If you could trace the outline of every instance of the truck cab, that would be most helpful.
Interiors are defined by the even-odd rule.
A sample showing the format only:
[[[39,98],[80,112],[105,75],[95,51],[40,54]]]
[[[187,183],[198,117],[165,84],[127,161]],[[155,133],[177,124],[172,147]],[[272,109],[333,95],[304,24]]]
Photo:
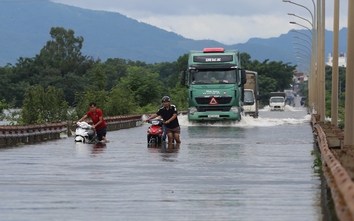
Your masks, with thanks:
[[[244,113],[247,115],[254,116],[254,117],[258,116],[258,111],[257,100],[252,89],[244,89],[244,96],[243,105]]]
[[[242,86],[246,81],[245,71],[240,68],[240,53],[236,50],[225,50],[222,48],[206,48],[202,51],[189,51],[188,68],[181,73],[181,84],[188,87],[188,121],[206,121],[229,120],[241,120],[242,105],[241,98],[243,94]]]
[[[269,106],[271,111],[283,111],[285,110],[286,102],[286,98],[285,100],[286,94],[283,92],[272,92],[270,93]]]
[[[257,118],[259,115],[259,98],[260,100],[258,81],[258,76],[257,72],[246,70],[246,83],[242,86],[244,87],[243,108],[244,114],[247,115],[254,116],[252,117]]]

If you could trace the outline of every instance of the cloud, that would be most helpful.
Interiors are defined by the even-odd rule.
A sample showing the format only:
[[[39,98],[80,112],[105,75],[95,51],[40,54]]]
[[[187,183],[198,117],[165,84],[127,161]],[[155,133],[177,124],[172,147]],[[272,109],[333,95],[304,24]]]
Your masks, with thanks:
[[[137,19],[169,31],[175,32],[187,38],[200,40],[207,39],[217,40],[226,44],[230,44],[245,43],[251,36],[254,37],[266,38],[278,36],[278,33],[283,33],[289,29],[288,27],[283,28],[283,22],[276,17],[267,15],[261,16],[254,16],[246,17],[223,15],[201,15],[197,16],[159,16],[158,18],[154,16]]]
[[[180,0],[176,1],[156,0],[99,0],[52,0],[61,3],[94,10],[103,10],[107,11],[118,12],[129,17],[181,35],[187,38],[198,39],[212,39],[227,44],[245,43],[248,39],[255,37],[265,38],[276,37],[287,32],[292,29],[304,29],[300,26],[290,25],[288,21],[293,21],[306,26],[312,28],[310,24],[298,17],[290,16],[286,13],[292,13],[304,18],[312,22],[311,14],[314,15],[314,2],[316,4],[318,0],[292,0],[295,4],[283,2],[279,0],[221,0],[217,1],[213,0]],[[347,27],[347,12],[348,0],[340,0],[340,27]],[[333,3],[331,0],[326,6],[326,30],[333,30]]]
[[[237,15],[242,16],[256,14],[267,14],[276,12],[275,8],[281,9],[282,5],[281,0],[269,0],[265,1],[257,0],[250,0],[246,1],[242,0],[223,0],[219,1],[211,0],[192,0],[194,1],[186,0],[171,1],[161,0],[148,0],[150,1],[142,0],[99,0],[101,1],[93,0],[52,0],[55,2],[93,9],[115,11],[139,11],[142,13],[151,13],[155,15],[167,15],[171,16],[174,15],[211,15],[209,14]],[[263,10],[268,7],[272,10]]]

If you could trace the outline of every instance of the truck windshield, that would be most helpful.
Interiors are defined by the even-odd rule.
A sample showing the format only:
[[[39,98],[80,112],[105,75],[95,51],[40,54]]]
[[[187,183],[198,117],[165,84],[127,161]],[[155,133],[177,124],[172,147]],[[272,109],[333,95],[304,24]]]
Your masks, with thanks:
[[[253,92],[251,91],[244,91],[244,103],[253,103],[254,101]]]
[[[236,70],[221,70],[223,71],[215,70],[191,70],[190,75],[190,84],[232,84],[236,83]]]
[[[276,97],[275,98],[271,98],[270,101],[271,102],[277,103],[282,102],[284,102],[284,98],[280,98]]]

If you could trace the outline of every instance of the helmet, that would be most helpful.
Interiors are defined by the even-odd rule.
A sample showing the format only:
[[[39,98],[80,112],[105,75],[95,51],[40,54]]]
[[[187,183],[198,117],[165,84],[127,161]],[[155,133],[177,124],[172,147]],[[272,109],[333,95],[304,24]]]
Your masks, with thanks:
[[[162,98],[162,102],[167,102],[165,101],[170,102],[170,97],[169,96],[165,96]]]

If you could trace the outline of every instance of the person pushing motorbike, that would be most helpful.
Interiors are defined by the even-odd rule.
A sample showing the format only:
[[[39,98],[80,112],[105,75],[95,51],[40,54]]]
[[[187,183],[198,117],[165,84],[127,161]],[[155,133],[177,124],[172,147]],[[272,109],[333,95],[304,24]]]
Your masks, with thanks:
[[[170,97],[166,96],[165,95],[162,99],[163,106],[154,114],[144,121],[145,122],[146,122],[159,116],[165,121],[165,128],[167,135],[169,144],[171,144],[173,140],[174,139],[177,143],[181,143],[180,138],[180,127],[177,116],[177,109],[175,105],[171,104],[170,103]]]
[[[90,108],[90,110],[80,119],[76,122],[81,122],[82,121],[88,117],[90,117],[93,123],[92,128],[94,130],[95,130],[99,141],[101,141],[108,142],[106,138],[107,125],[103,117],[103,113],[101,109],[97,108],[97,107],[96,103],[93,103],[93,102],[89,104]],[[76,121],[73,122],[75,125]]]

